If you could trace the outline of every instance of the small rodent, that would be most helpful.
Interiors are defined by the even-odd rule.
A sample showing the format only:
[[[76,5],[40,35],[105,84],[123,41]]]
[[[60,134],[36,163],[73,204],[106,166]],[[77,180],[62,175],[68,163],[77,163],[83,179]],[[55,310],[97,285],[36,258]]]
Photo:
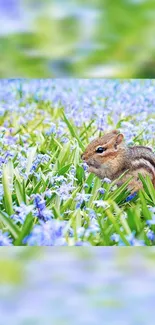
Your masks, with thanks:
[[[127,146],[124,141],[124,136],[118,130],[114,130],[94,140],[88,145],[85,151],[80,157],[86,162],[89,167],[88,171],[97,175],[100,179],[108,178],[113,181],[117,179],[120,176],[126,171],[126,174],[122,178],[118,184],[119,185],[123,184],[129,177],[133,177],[129,184],[128,189],[133,193],[143,188],[142,182],[140,180],[138,174],[140,173],[144,177],[147,175],[149,175],[155,188],[155,155],[151,148],[143,146]]]

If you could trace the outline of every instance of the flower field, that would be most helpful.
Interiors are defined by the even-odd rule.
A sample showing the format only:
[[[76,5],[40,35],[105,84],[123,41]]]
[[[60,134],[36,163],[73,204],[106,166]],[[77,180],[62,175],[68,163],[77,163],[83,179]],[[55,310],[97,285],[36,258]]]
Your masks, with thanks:
[[[114,245],[121,246],[152,246],[155,242],[155,191],[149,179],[143,179],[144,189],[135,197],[130,196],[126,184],[117,189],[116,184],[108,179],[101,180],[87,171],[87,167],[81,160],[81,154],[92,139],[101,135],[105,131],[117,128],[125,135],[125,141],[130,145],[147,145],[155,149],[155,80],[123,80],[77,79],[7,80],[0,80],[0,224],[0,245],[5,246],[11,245],[50,246],[110,246]]]

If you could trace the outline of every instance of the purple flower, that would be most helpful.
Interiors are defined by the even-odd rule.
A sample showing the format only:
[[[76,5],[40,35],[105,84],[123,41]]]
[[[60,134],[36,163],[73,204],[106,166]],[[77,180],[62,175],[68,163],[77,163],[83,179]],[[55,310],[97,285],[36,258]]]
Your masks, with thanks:
[[[86,171],[88,170],[88,166],[87,163],[82,163],[82,166],[85,172]]]
[[[51,198],[52,194],[51,190],[49,189],[47,190],[46,190],[44,194],[45,194],[46,197]]]
[[[40,220],[44,220],[45,221],[50,220],[53,216],[52,212],[46,208],[46,204],[44,199],[43,198],[40,194],[36,194],[35,196],[34,194],[34,204],[36,211],[35,210],[34,215],[38,217]]]
[[[2,200],[4,192],[3,187],[2,183],[1,185],[0,183],[0,202]]]
[[[88,211],[88,216],[89,214],[90,219],[96,219],[96,213],[93,209],[87,208],[86,207],[86,211]]]
[[[38,154],[34,161],[30,170],[30,173],[34,173],[40,164],[45,164],[49,161],[50,157],[48,154],[43,154],[45,155],[41,154]]]
[[[112,241],[119,242],[120,238],[120,235],[119,235],[115,233],[113,233],[110,238]]]
[[[98,191],[100,194],[105,194],[105,189],[103,188],[99,188]]]
[[[66,226],[66,222],[64,221],[53,220],[55,219],[44,222],[41,221],[39,225],[35,225],[30,235],[29,235],[24,239],[24,243],[25,243],[31,246],[66,246],[67,244],[67,240],[66,242],[65,235],[66,231],[65,230]]]
[[[136,191],[135,193],[134,193],[130,195],[126,198],[125,202],[128,202],[132,200],[132,199],[136,197],[137,193]]]
[[[106,201],[102,200],[96,200],[92,202],[97,206],[97,208],[101,207],[106,209],[107,207],[108,209],[109,205]]]
[[[144,241],[143,240],[139,240],[135,238],[135,233],[134,232],[132,233],[131,234],[126,236],[126,238],[129,242],[131,246],[145,246]]]
[[[17,140],[17,138],[10,135],[8,136],[6,136],[4,140],[4,143],[7,145],[11,146],[15,144]]]
[[[34,198],[34,202],[35,206],[37,209],[42,211],[46,208],[45,201],[41,196],[42,195],[36,194]]]
[[[0,232],[0,246],[11,246],[12,244],[12,240],[9,236],[8,233],[3,233],[1,229]]]
[[[19,223],[23,224],[25,220],[27,215],[31,212],[33,211],[33,205],[27,206],[23,203],[18,207],[19,206],[14,207],[15,212],[16,212],[15,214],[10,217],[17,223],[19,222]]]
[[[155,235],[153,231],[152,230],[148,230],[147,234],[147,238],[152,241],[154,241],[155,237]]]
[[[87,202],[88,202],[90,198],[92,195],[91,194],[87,194],[85,192],[79,193],[78,193],[75,199],[75,200],[79,202],[76,204],[76,209],[80,208],[82,204],[82,203]]]
[[[50,136],[51,134],[56,133],[56,125],[53,123],[51,123],[50,127],[51,128],[46,131],[46,135]]]
[[[59,186],[56,186],[56,189],[52,191],[54,192],[58,195],[60,196],[61,200],[66,200],[70,198],[72,193],[75,188],[75,186],[73,186],[72,182],[68,183],[65,182],[63,183]],[[60,179],[60,176],[57,178]]]
[[[97,234],[100,233],[100,229],[99,225],[96,220],[92,219],[94,220],[91,220],[90,224],[87,228],[84,235],[85,238],[89,238],[92,234],[94,238],[95,237],[96,237]]]
[[[155,207],[150,207],[149,209],[151,213],[152,217],[153,218],[146,221],[147,225],[152,226],[150,225],[155,225]]]
[[[103,184],[104,183],[110,184],[111,182],[111,180],[110,179],[105,177],[103,180]]]

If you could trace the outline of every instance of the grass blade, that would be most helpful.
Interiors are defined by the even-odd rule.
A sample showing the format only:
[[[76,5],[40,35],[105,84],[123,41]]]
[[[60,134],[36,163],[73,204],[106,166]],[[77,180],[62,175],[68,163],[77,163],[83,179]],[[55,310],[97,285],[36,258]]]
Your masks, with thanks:
[[[0,219],[2,223],[6,226],[8,230],[12,235],[15,239],[16,238],[18,237],[20,232],[17,226],[15,225],[14,224],[10,218],[5,212],[1,211],[0,212]]]
[[[11,161],[9,161],[8,164],[4,165],[3,166],[2,182],[3,186],[4,196],[5,209],[8,214],[11,215],[13,214],[13,207],[12,198],[13,180],[13,165]]]
[[[32,215],[32,213],[29,213],[26,218],[21,230],[19,234],[17,239],[15,240],[14,245],[17,246],[23,245],[23,239],[29,234],[30,234],[34,221],[34,219]]]
[[[67,118],[65,114],[63,112],[63,117],[64,121],[68,127],[69,130],[73,138],[76,138],[79,144],[80,148],[84,151],[85,148],[78,135],[76,131],[76,127],[72,124],[71,123]]]

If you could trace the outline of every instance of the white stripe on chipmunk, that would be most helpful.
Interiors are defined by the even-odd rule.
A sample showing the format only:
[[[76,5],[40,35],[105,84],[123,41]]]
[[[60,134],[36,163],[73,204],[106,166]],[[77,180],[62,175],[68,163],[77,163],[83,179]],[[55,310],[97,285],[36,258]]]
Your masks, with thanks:
[[[142,158],[140,159],[136,159],[138,160],[132,161],[132,163],[133,167],[137,167],[137,169],[139,165],[141,167],[139,168],[144,168],[145,170],[145,166],[147,169],[147,166],[150,170],[151,172],[152,170],[152,174],[155,175],[155,169],[149,161]]]

